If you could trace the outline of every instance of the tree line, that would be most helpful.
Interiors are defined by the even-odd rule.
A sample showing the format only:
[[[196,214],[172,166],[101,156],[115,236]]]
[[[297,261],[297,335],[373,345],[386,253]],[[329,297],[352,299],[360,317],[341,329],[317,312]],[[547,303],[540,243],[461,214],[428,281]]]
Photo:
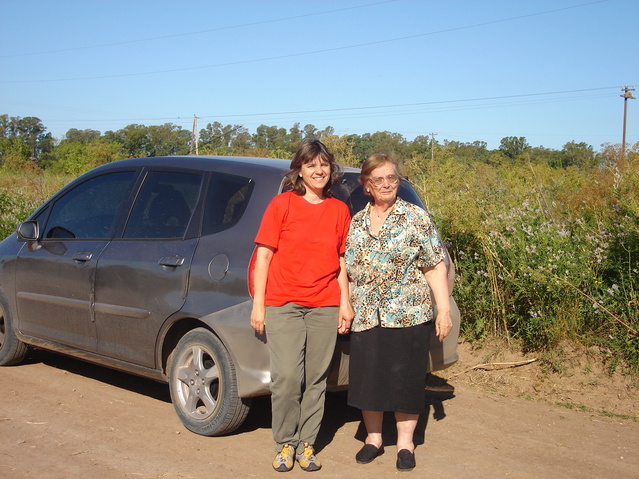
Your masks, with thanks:
[[[581,142],[568,142],[559,150],[530,146],[525,137],[504,137],[496,150],[490,150],[484,141],[464,142],[445,140],[441,143],[426,135],[420,135],[411,140],[398,133],[386,131],[338,136],[330,125],[321,130],[310,124],[303,126],[298,122],[288,129],[276,126],[261,125],[252,133],[242,125],[223,124],[216,121],[199,130],[196,143],[190,132],[175,124],[152,125],[130,124],[120,130],[102,132],[95,130],[70,128],[61,139],[55,139],[38,117],[12,117],[4,113],[0,118],[0,167],[13,170],[27,167],[43,169],[61,173],[77,174],[104,163],[132,157],[198,154],[277,157],[290,159],[301,139],[314,136],[330,145],[341,163],[356,167],[367,157],[376,152],[392,153],[405,160],[418,156],[429,157],[440,156],[445,152],[462,161],[477,161],[490,164],[496,164],[523,159],[537,163],[544,163],[556,168],[576,167],[588,168],[602,163],[602,152],[596,152],[591,145]]]

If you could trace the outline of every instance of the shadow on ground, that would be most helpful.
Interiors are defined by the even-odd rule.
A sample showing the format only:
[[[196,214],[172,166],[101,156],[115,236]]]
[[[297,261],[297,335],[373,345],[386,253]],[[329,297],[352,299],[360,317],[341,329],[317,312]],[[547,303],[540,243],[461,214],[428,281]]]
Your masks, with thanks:
[[[33,350],[22,364],[32,364],[40,362],[54,368],[63,370],[161,401],[171,403],[170,393],[167,384],[129,374],[51,352],[40,350]],[[324,419],[315,446],[316,451],[320,451],[332,442],[337,432],[347,423],[359,422],[355,438],[363,443],[366,437],[366,431],[361,419],[360,410],[347,405],[347,391],[327,393]],[[419,445],[424,443],[429,418],[439,421],[446,418],[445,401],[454,398],[454,388],[444,379],[430,374],[427,379],[425,412],[420,417],[415,434],[415,444]],[[271,410],[270,395],[252,398],[249,414],[244,422],[232,435],[240,434],[259,429],[271,429]],[[383,427],[384,446],[396,445],[397,437],[393,413],[385,413]]]
[[[319,452],[332,442],[338,431],[347,423],[359,423],[354,439],[364,442],[366,435],[365,428],[361,420],[361,414],[359,410],[347,405],[347,391],[327,393],[324,419],[314,449]],[[425,412],[421,415],[415,433],[415,445],[424,444],[428,422],[431,418],[437,421],[446,419],[445,402],[454,397],[454,388],[446,380],[430,374],[427,380]],[[269,395],[264,397],[254,398],[249,415],[244,423],[235,433],[240,433],[258,429],[271,429],[271,407]],[[392,413],[385,413],[383,427],[383,439],[386,446],[395,445],[397,440],[394,416]]]
[[[30,351],[28,358],[22,364],[32,364],[40,362],[54,368],[67,371],[73,374],[79,375],[139,394],[153,398],[164,402],[171,403],[170,394],[167,384],[115,370],[62,355],[42,350],[35,349]]]

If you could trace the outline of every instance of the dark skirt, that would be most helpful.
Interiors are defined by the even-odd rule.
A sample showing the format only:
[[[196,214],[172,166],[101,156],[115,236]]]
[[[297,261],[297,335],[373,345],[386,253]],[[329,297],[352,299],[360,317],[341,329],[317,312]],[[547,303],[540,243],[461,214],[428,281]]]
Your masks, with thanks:
[[[432,322],[406,328],[387,328],[377,327],[367,331],[351,333],[350,347],[348,404],[363,410],[380,411],[390,411],[411,414],[419,414],[425,411],[425,383]]]

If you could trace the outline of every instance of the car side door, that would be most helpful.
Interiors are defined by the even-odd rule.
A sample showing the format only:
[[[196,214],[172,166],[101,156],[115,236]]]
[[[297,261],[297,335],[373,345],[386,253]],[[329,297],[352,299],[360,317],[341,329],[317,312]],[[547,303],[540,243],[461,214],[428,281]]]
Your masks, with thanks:
[[[198,242],[197,234],[188,234],[190,223],[196,209],[203,179],[202,173],[179,171],[160,171],[146,172],[122,235],[106,246],[100,257],[96,271],[95,294],[95,317],[98,340],[98,352],[111,358],[151,368],[155,367],[155,349],[158,332],[164,322],[182,307],[187,294],[192,257]]]
[[[116,231],[136,175],[135,169],[102,174],[81,181],[57,197],[36,217],[41,235],[37,242],[24,246],[17,256],[16,269],[17,326],[24,335],[57,343],[93,353],[96,348],[96,332],[93,317],[93,307],[95,271],[99,256]]]

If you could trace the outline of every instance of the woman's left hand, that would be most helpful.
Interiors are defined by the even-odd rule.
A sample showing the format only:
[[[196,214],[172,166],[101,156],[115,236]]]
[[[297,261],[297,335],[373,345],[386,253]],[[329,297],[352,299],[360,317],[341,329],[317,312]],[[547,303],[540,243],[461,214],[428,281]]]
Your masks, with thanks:
[[[435,322],[435,329],[436,335],[441,342],[448,335],[452,329],[452,322],[449,311],[445,311],[440,314],[438,312]]]
[[[452,329],[452,321],[450,315],[450,294],[448,285],[447,270],[445,262],[443,260],[433,267],[427,268],[424,271],[425,279],[431,290],[433,298],[437,307],[437,316],[435,319],[435,332],[440,342],[449,334]]]

